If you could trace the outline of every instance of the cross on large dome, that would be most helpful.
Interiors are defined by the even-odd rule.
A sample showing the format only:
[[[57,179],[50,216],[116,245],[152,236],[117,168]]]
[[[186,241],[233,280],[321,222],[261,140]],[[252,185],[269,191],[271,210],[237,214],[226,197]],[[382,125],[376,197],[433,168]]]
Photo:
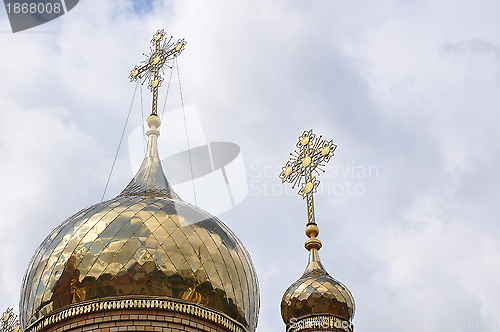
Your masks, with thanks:
[[[119,299],[136,299],[158,304],[159,300],[171,298],[182,300],[186,303],[196,303],[229,317],[239,324],[236,330],[254,331],[257,323],[259,298],[257,277],[250,256],[236,236],[216,217],[203,210],[180,199],[170,186],[163,172],[157,149],[157,138],[159,134],[160,119],[154,114],[148,118],[149,129],[147,133],[149,140],[146,156],[141,167],[133,179],[120,195],[82,210],[66,220],[51,233],[42,243],[31,260],[23,282],[20,307],[21,325],[27,331],[36,331],[45,318],[69,306],[110,299],[123,306],[131,303]]]

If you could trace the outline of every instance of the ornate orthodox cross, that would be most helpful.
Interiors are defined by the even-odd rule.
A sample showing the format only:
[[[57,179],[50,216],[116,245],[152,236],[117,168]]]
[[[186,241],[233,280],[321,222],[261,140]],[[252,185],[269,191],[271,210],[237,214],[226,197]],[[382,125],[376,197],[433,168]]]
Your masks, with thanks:
[[[150,48],[149,54],[143,54],[146,58],[139,67],[136,65],[129,76],[130,81],[144,80],[140,83],[143,84],[148,81],[148,87],[153,94],[152,107],[152,114],[157,114],[157,109],[158,89],[163,81],[162,75],[164,75],[164,67],[167,66],[171,68],[167,63],[168,62],[180,54],[184,48],[186,43],[184,39],[176,41],[177,43],[172,42],[173,36],[168,39],[164,38],[165,33],[164,30],[159,30],[153,36],[151,43],[155,46]]]
[[[299,195],[306,199],[307,203],[308,225],[315,224],[313,194],[317,192],[317,189],[320,182],[313,174],[314,172],[319,176],[319,170],[325,171],[322,169],[334,154],[336,147],[332,140],[328,141],[322,139],[322,136],[316,137],[312,130],[303,132],[296,145],[297,149],[292,153],[290,159],[282,169],[280,176],[283,183],[286,182],[292,183],[292,189],[297,185],[300,185]]]

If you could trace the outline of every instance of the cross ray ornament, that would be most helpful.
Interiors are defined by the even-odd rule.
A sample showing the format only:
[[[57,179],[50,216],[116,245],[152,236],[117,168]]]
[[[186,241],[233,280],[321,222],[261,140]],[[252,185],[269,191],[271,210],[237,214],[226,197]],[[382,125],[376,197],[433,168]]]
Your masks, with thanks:
[[[147,80],[149,90],[153,93],[152,108],[152,114],[157,114],[157,109],[158,89],[163,81],[162,75],[165,75],[164,68],[166,66],[171,68],[167,63],[179,55],[183,51],[186,44],[184,39],[180,39],[175,43],[172,41],[173,37],[166,39],[164,30],[159,30],[153,36],[151,43],[155,46],[150,48],[149,54],[142,54],[147,58],[142,61],[142,65],[136,66],[134,68],[129,76],[130,81],[142,80],[141,84],[144,84]]]
[[[15,315],[12,308],[8,308],[3,314],[0,323],[0,332],[18,332],[20,329],[19,321],[17,315]]]
[[[291,183],[293,188],[298,185],[301,185],[298,194],[305,198],[307,202],[308,225],[315,224],[313,194],[316,193],[320,182],[313,174],[320,175],[319,171],[325,172],[323,168],[333,155],[337,146],[333,142],[333,140],[328,141],[316,136],[312,130],[302,132],[296,145],[297,149],[290,153],[291,157],[282,170],[279,176],[282,180],[282,183],[287,182]]]

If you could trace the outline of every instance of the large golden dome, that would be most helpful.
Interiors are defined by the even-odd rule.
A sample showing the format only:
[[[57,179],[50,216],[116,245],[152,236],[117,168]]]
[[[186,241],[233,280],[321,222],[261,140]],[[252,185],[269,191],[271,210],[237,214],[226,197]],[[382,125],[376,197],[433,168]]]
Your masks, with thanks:
[[[77,213],[58,226],[42,243],[31,260],[23,282],[20,307],[20,313],[23,329],[40,319],[65,306],[89,300],[132,295],[175,298],[201,304],[223,313],[242,323],[250,331],[255,331],[259,306],[259,295],[257,278],[250,256],[236,236],[218,218],[199,208],[181,200],[171,188],[163,173],[157,150],[157,139],[160,120],[155,114],[148,119],[148,152],[138,173],[120,195],[110,200],[96,204]]]

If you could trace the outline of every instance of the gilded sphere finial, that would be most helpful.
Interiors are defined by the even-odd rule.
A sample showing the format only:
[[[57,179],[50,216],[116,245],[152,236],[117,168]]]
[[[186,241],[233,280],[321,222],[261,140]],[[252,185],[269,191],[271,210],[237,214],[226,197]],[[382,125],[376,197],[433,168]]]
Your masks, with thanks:
[[[309,224],[306,228],[305,233],[309,238],[316,237],[317,237],[319,233],[319,229],[317,225],[315,224]]]
[[[150,128],[159,128],[161,124],[161,121],[159,117],[155,114],[151,114],[148,118],[147,120],[147,124],[149,127]]]
[[[320,240],[315,237],[317,237],[319,233],[319,229],[316,223],[308,223],[305,232],[306,234],[310,239],[305,242],[305,248],[310,251],[312,249],[314,249],[319,250],[322,246],[322,244]]]

